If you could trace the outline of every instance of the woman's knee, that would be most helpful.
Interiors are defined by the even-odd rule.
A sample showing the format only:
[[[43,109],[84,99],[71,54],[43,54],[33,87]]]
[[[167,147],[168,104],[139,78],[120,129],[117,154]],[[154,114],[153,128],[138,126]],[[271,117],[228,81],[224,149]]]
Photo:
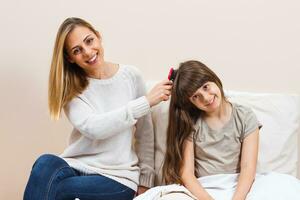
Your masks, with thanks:
[[[57,156],[50,154],[43,154],[36,160],[32,168],[32,173],[37,172],[40,174],[43,174],[43,172],[53,169],[55,169],[59,168],[63,166],[67,166],[68,164],[61,158]]]
[[[69,173],[74,173],[66,162],[61,158],[57,156],[49,154],[44,154],[39,157],[35,162],[32,168],[26,188],[24,194],[24,199],[42,199],[47,196],[49,196],[48,192],[51,192],[50,188],[55,188],[55,185],[57,181],[58,183],[59,176],[63,176],[63,173],[68,170],[72,172]],[[53,183],[54,181],[55,183],[54,185]]]

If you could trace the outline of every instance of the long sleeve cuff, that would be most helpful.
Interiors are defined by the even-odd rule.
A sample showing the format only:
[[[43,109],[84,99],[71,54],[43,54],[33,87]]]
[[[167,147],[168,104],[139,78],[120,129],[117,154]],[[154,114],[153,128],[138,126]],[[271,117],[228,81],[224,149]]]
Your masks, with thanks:
[[[145,115],[149,112],[150,112],[150,106],[148,101],[145,96],[142,96],[130,102],[129,101],[129,106],[131,110],[132,114],[135,119],[137,119]]]
[[[145,172],[141,172],[139,182],[140,180],[140,184],[138,185],[150,188],[154,186],[154,183],[155,175],[154,171],[150,171],[148,170],[147,172],[143,171]]]

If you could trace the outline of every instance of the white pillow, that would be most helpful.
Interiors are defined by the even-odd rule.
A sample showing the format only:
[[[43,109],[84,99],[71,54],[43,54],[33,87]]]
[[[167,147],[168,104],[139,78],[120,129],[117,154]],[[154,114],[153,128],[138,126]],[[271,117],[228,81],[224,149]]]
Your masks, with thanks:
[[[250,107],[255,113],[263,126],[260,131],[260,140],[258,164],[258,172],[273,171],[289,174],[295,176],[297,175],[298,153],[298,136],[300,132],[300,95],[277,94],[259,93],[254,93],[231,91],[224,91],[229,100]],[[162,164],[166,147],[166,132],[168,124],[168,119],[169,101],[163,102],[152,108],[152,115],[155,137],[155,167],[156,177],[155,184],[159,186],[162,182],[162,171],[161,173]],[[155,82],[153,81],[148,81],[147,86],[148,90],[151,89]]]
[[[300,100],[299,95],[277,94],[265,94],[231,91],[224,92],[229,100],[249,107],[254,111],[258,119],[262,124],[263,126],[260,131],[260,140],[258,164],[257,168],[258,172],[275,171],[292,175],[297,177],[298,161],[298,138],[300,130]]]

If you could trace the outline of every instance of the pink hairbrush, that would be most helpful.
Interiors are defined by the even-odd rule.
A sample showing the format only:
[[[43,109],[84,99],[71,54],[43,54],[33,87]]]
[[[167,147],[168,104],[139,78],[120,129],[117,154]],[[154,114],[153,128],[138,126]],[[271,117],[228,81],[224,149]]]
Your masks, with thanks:
[[[177,70],[175,70],[171,67],[168,75],[168,79],[172,81],[174,81],[174,78],[175,80]]]

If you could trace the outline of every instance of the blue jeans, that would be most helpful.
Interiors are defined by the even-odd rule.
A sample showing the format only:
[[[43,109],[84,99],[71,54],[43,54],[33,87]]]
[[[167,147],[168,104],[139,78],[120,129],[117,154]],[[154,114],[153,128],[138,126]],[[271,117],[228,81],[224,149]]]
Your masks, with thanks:
[[[72,168],[61,158],[54,155],[46,154],[39,157],[34,164],[25,190],[23,200],[73,200],[78,197],[81,200],[132,200],[136,191],[114,180],[98,174],[86,175]]]

